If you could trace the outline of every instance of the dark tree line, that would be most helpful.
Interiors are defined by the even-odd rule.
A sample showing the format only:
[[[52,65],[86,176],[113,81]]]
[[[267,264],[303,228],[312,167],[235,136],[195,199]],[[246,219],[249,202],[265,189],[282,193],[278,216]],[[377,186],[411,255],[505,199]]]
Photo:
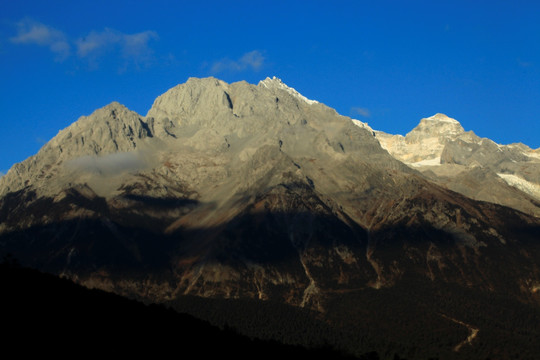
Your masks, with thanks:
[[[345,358],[345,356],[328,347],[307,348],[299,346],[285,345],[277,341],[263,341],[242,335],[229,327],[219,328],[189,315],[180,313],[162,305],[148,305],[99,290],[90,290],[63,279],[36,271],[5,263],[0,265],[1,310],[0,321],[3,332],[1,351],[5,356],[14,354],[18,357],[51,355],[61,357],[78,357],[82,355],[108,355],[133,356],[150,355],[154,358],[175,356],[189,358],[194,354],[203,358],[231,356],[242,359],[265,358],[272,359],[285,355],[315,358]]]
[[[1,325],[8,334],[2,341],[3,352],[15,351],[22,356],[33,353],[66,355],[83,353],[129,355],[146,353],[152,355],[193,352],[202,356],[221,356],[227,354],[242,358],[275,358],[284,354],[308,356],[312,358],[346,358],[347,353],[363,359],[537,359],[540,352],[540,308],[494,292],[489,293],[456,285],[438,286],[429,282],[405,281],[391,288],[359,290],[327,300],[325,315],[269,301],[208,299],[185,296],[167,304],[147,305],[102,291],[83,288],[67,280],[18,266],[11,258],[0,266]],[[457,353],[454,348],[470,335],[468,327],[450,319],[456,319],[480,330],[471,345],[465,343]]]

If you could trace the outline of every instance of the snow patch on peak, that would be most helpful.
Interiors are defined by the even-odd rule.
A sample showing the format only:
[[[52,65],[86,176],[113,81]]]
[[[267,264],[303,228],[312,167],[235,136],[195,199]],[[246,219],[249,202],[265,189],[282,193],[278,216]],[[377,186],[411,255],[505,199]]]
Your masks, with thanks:
[[[280,79],[275,76],[271,77],[273,78],[268,77],[264,80],[260,81],[258,85],[263,86],[270,89],[280,89],[285,91],[297,98],[302,100],[307,103],[311,105],[312,104],[318,103],[318,101],[308,99],[302,95],[297,91],[293,88],[288,86]]]
[[[424,119],[427,120],[442,122],[444,122],[458,124],[460,123],[456,120],[447,116],[447,115],[440,113],[438,113],[434,115]]]
[[[354,124],[359,127],[366,129],[373,133],[374,133],[374,130],[369,126],[367,122],[363,122],[359,120],[355,119],[351,119],[353,123]]]
[[[516,175],[512,174],[497,173],[497,175],[507,182],[509,185],[514,187],[540,200],[540,185],[536,183],[530,182]]]
[[[427,159],[411,163],[406,163],[409,165],[414,167],[433,166],[440,166],[441,164],[441,157],[439,156],[431,159]]]
[[[283,86],[287,87],[281,79],[276,77],[276,76],[271,77],[273,78],[268,77],[265,79],[260,81],[259,84],[260,85],[270,88],[277,86]]]

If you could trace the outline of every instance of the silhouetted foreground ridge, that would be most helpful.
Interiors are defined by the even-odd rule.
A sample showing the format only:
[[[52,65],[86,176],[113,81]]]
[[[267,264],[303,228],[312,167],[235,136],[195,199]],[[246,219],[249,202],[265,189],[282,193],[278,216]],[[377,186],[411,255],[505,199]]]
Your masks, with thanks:
[[[92,353],[102,353],[123,355],[144,353],[161,354],[195,354],[199,357],[232,355],[236,358],[274,358],[279,355],[304,356],[319,358],[347,358],[329,349],[308,350],[300,347],[282,345],[276,342],[252,340],[229,329],[222,330],[186,314],[181,314],[159,305],[148,305],[99,290],[91,290],[75,284],[70,281],[34,270],[11,265],[0,264],[0,279],[2,298],[2,327],[8,333],[2,342],[4,354],[12,350],[21,356],[32,354],[78,355]]]

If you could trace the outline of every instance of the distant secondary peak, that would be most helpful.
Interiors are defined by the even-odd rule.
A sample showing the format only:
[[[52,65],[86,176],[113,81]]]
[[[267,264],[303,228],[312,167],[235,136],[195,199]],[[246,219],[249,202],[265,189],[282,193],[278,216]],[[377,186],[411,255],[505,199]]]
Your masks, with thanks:
[[[129,110],[126,106],[116,101],[114,101],[110,103],[102,108],[102,109],[106,111],[110,111],[121,110],[121,111],[125,110]]]
[[[427,120],[450,123],[458,124],[460,123],[456,120],[447,116],[447,115],[440,113],[438,113],[434,115],[424,119]]]
[[[194,84],[192,83],[199,84],[210,84],[218,86],[227,85],[229,85],[227,83],[222,80],[219,79],[212,76],[208,77],[201,78],[197,77],[189,77],[187,81],[186,80],[186,84]]]
[[[94,111],[94,112],[85,118],[97,119],[101,119],[105,117],[111,116],[114,118],[119,117],[117,118],[121,120],[125,118],[120,114],[126,115],[125,114],[131,113],[139,115],[132,111],[124,105],[116,101],[113,101],[107,105]]]
[[[271,89],[280,89],[285,91],[297,98],[300,99],[309,104],[314,104],[319,102],[306,98],[293,88],[288,86],[279,78],[273,76],[272,78],[268,77],[264,80],[260,81],[258,85]]]
[[[420,123],[407,135],[408,139],[418,138],[419,135],[421,138],[444,135],[447,136],[454,136],[462,133],[465,131],[461,125],[458,121],[445,115],[446,114],[438,113],[430,117],[421,119]]]

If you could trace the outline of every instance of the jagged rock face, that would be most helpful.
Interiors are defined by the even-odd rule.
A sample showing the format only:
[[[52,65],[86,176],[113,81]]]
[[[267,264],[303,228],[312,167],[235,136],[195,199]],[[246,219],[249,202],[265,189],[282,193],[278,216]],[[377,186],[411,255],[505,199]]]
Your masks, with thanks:
[[[67,128],[61,131],[35,155],[21,163],[15,164],[8,174],[0,179],[0,195],[20,190],[28,186],[51,195],[65,188],[70,179],[66,178],[70,170],[77,170],[82,167],[99,172],[101,163],[104,170],[114,165],[97,160],[97,156],[103,157],[109,154],[113,159],[120,156],[115,154],[133,151],[152,135],[150,130],[142,117],[118,103],[114,102],[109,105],[96,111],[88,117],[84,116]],[[70,159],[76,161],[70,163]]]
[[[499,206],[476,202],[437,185],[392,156],[380,146],[381,137],[367,126],[362,127],[322,104],[309,100],[273,77],[254,85],[243,82],[229,84],[213,78],[191,79],[160,96],[144,118],[115,103],[82,118],[48,143],[37,155],[14,167],[0,182],[0,243],[4,252],[11,252],[26,263],[74,278],[82,283],[158,302],[184,294],[221,297],[245,297],[277,300],[324,311],[326,299],[354,289],[390,287],[408,277],[480,287],[487,290],[503,288],[524,301],[535,301],[532,289],[540,283],[536,234],[540,220]],[[439,115],[425,121],[410,135],[410,143],[420,148],[424,137],[437,139],[439,146],[468,136],[456,121]],[[501,275],[496,263],[511,251],[508,271]],[[437,135],[437,123],[455,139]]]
[[[475,143],[467,142],[460,139],[452,141],[448,142],[441,153],[441,163],[458,164],[472,167],[477,166],[485,166],[483,167],[497,166],[504,162],[527,162],[531,158],[515,147],[501,146],[488,139],[482,139]]]
[[[500,145],[489,139],[476,136],[472,131],[466,132],[457,120],[450,118],[443,114],[437,114],[420,121],[419,125],[405,136],[375,132],[377,138],[385,149],[397,159],[422,172],[431,179],[452,190],[474,199],[505,205],[535,216],[540,217],[540,159],[535,151],[522,144]]]

